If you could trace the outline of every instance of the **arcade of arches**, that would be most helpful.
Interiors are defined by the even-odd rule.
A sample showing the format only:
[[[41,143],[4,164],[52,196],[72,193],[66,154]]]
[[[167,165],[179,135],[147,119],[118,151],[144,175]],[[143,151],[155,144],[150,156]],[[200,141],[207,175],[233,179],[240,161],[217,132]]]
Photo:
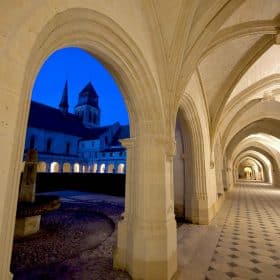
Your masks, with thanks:
[[[101,163],[99,166],[96,162],[93,166],[89,165],[83,165],[78,163],[74,163],[72,166],[71,163],[65,162],[60,163],[58,162],[52,162],[48,163],[44,161],[39,161],[38,164],[37,168],[37,172],[41,172],[44,173],[46,172],[55,173],[59,172],[66,173],[72,172],[77,173],[83,172],[81,173],[98,173],[96,172],[105,173],[117,173],[121,174],[125,173],[125,165],[124,163],[120,163],[115,166],[115,165],[111,163],[107,165],[105,163]],[[24,165],[22,165],[22,170],[23,172]]]
[[[129,113],[131,138],[121,141],[127,150],[125,211],[118,227],[118,236],[114,257],[114,267],[125,270],[135,279],[171,279],[177,270],[177,242],[175,214],[193,223],[209,224],[218,211],[227,191],[231,191],[236,182],[265,183],[275,188],[280,187],[280,87],[280,47],[279,22],[280,0],[174,0],[123,1],[76,0],[14,1],[2,0],[0,4],[0,117],[1,160],[0,203],[0,279],[11,279],[10,264],[21,165],[32,87],[37,74],[42,64],[51,53],[63,47],[74,46],[82,48],[98,58],[113,75],[121,89]],[[66,164],[52,163],[51,169],[56,172],[60,167],[67,172],[71,167]],[[106,166],[93,166],[93,170],[103,172]],[[73,166],[73,171],[82,172],[81,166]],[[41,163],[40,168],[45,169],[45,164]]]

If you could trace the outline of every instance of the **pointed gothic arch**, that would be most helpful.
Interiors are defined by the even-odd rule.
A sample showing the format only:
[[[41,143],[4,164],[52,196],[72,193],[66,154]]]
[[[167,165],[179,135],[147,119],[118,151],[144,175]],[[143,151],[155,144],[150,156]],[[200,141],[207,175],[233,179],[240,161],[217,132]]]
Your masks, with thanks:
[[[214,215],[214,210],[209,207],[207,184],[207,178],[208,174],[206,172],[207,164],[205,161],[205,147],[210,147],[210,144],[205,145],[205,141],[209,141],[205,137],[196,105],[189,94],[185,93],[182,99],[178,113],[177,118],[180,124],[184,153],[186,155],[184,159],[184,179],[185,177],[184,187],[185,219],[193,223],[206,224],[211,220]],[[208,168],[210,168],[210,154],[209,159]],[[175,179],[174,185],[176,188],[176,177]]]

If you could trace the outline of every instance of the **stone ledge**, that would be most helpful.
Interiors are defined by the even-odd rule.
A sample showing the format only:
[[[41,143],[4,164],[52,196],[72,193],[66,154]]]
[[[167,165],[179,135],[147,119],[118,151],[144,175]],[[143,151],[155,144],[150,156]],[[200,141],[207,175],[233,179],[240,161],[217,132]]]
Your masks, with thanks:
[[[16,220],[15,229],[15,236],[17,236],[21,237],[33,234],[39,231],[40,227],[41,215],[38,215],[34,216],[21,218],[17,218]]]

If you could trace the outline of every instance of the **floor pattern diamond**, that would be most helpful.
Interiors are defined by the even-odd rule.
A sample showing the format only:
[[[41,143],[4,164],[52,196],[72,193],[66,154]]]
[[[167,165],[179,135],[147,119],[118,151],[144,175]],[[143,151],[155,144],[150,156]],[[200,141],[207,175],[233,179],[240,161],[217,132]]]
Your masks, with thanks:
[[[280,190],[271,187],[253,184],[236,186],[231,193],[231,205],[215,250],[205,279],[213,280],[228,279],[280,279],[280,252],[279,229],[280,207]]]

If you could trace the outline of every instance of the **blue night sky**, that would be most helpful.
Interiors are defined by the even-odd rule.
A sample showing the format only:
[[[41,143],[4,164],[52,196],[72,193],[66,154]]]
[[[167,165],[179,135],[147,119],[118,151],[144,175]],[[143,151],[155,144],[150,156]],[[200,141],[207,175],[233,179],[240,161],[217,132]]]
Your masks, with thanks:
[[[66,48],[54,52],[46,61],[41,68],[36,79],[33,89],[32,96],[32,100],[57,108],[60,101],[66,78],[68,82],[69,112],[73,113],[74,107],[77,103],[79,93],[89,81],[91,81],[99,97],[99,105],[101,109],[101,125],[107,125],[118,121],[122,124],[129,124],[127,110],[125,104],[118,86],[111,75],[103,65],[99,61],[83,50],[76,48]]]

